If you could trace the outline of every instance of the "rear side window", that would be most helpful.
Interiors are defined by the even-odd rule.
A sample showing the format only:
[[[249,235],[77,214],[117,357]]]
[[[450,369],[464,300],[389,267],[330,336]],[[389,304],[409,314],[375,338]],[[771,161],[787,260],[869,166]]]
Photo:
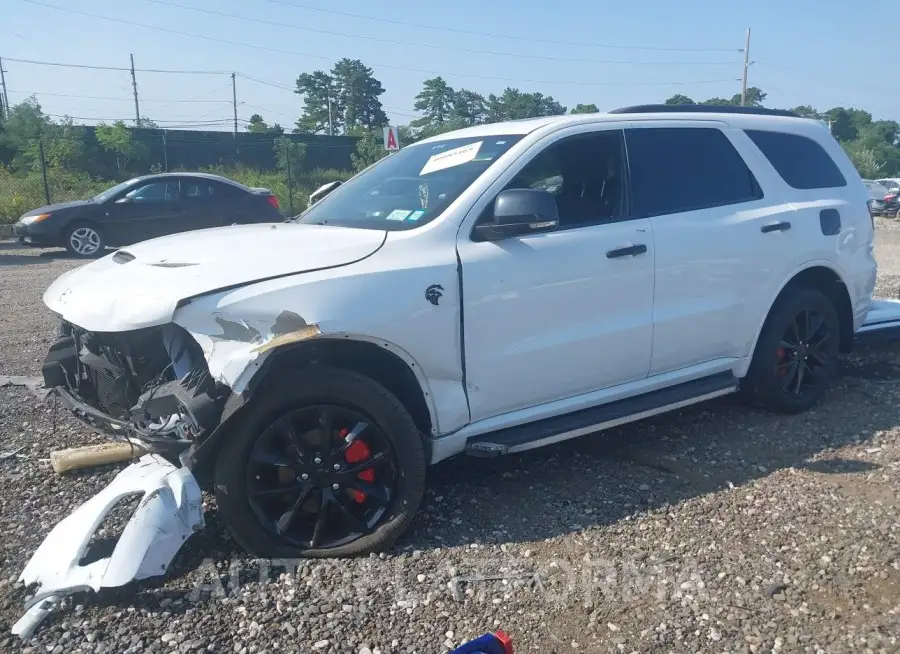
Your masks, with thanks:
[[[814,140],[801,135],[779,132],[752,130],[746,130],[746,134],[756,144],[785,182],[793,188],[806,190],[842,187],[847,185],[846,180],[836,164],[822,146]]]
[[[631,173],[633,202],[636,215],[642,217],[662,215],[741,203],[763,198],[760,187],[741,157],[724,134],[717,128],[647,128],[626,130],[626,139]]]

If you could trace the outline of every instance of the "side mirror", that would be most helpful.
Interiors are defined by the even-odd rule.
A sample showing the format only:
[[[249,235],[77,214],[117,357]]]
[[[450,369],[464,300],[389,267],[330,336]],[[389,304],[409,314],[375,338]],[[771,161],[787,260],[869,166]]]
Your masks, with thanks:
[[[316,202],[320,200],[343,183],[339,179],[321,186],[317,189],[309,196],[308,207],[312,206]]]
[[[548,191],[529,189],[510,189],[500,193],[495,200],[493,208],[493,217],[492,221],[477,225],[474,231],[475,240],[488,241],[502,240],[506,238],[555,230],[559,223],[559,216],[555,198]]]

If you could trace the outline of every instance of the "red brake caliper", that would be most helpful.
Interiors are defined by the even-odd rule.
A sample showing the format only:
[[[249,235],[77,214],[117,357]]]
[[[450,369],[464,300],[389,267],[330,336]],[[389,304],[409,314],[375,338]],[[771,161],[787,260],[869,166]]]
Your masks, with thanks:
[[[779,347],[776,352],[776,366],[780,365],[788,358],[788,354],[784,348]],[[783,368],[783,369],[779,371],[779,376],[784,377],[787,373],[787,368]]]
[[[356,464],[364,461],[371,457],[371,451],[367,444],[363,441],[358,439],[351,444],[347,449],[345,453],[345,459],[348,464]],[[367,469],[358,473],[357,477],[361,480],[372,483],[375,479],[375,473],[374,469]],[[361,504],[365,502],[366,498],[365,493],[354,489],[351,492],[355,501]],[[339,431],[338,438],[343,441],[349,433],[348,429],[344,428]]]

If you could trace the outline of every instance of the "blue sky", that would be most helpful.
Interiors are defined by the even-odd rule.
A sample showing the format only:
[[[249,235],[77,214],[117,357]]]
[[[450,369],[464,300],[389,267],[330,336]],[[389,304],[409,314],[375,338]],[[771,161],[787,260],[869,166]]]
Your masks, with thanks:
[[[329,68],[338,57],[358,58],[371,67],[387,91],[381,98],[394,124],[412,120],[414,98],[423,80],[440,72],[453,87],[499,93],[507,86],[549,94],[570,108],[579,103],[594,103],[604,110],[626,105],[661,101],[677,92],[700,100],[713,96],[729,97],[739,90],[745,28],[752,29],[750,83],[769,92],[768,106],[785,107],[809,103],[821,110],[838,105],[868,109],[877,118],[900,119],[900,93],[891,75],[894,65],[885,30],[897,13],[896,0],[871,0],[862,4],[827,0],[761,0],[745,3],[684,0],[617,2],[583,0],[549,3],[532,0],[458,0],[454,2],[331,0],[130,0],[121,3],[110,0],[4,0],[0,5],[0,45],[11,104],[34,92],[47,113],[97,119],[133,118],[130,73],[34,65],[10,61],[14,58],[126,68],[133,52],[137,68],[224,71],[207,75],[137,73],[142,114],[159,121],[226,121],[232,117],[230,71],[275,83],[268,85],[237,77],[238,115],[243,120],[255,113],[289,127],[302,110],[302,97],[290,92],[299,73]],[[104,20],[100,16],[209,37],[205,39]],[[195,11],[185,6],[238,15],[243,19]],[[364,18],[359,15],[409,23],[404,25]],[[464,30],[490,33],[498,36],[471,35]],[[60,10],[66,7],[95,16]]]

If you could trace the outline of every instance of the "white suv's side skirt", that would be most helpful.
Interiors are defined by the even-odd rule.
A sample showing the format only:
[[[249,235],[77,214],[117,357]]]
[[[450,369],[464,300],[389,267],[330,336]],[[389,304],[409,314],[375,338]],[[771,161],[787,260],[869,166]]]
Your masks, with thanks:
[[[501,443],[493,443],[488,439],[467,445],[467,454],[478,456],[488,456],[517,453],[597,432],[692,405],[736,392],[738,384],[734,386],[644,411],[613,419],[539,439],[525,442],[514,445],[508,445]]]
[[[713,397],[733,391],[737,384],[732,371],[741,367],[742,359],[727,358],[717,360],[573,397],[477,421],[455,432],[433,439],[431,463],[435,463],[464,451],[475,441],[487,441],[501,432],[532,427],[536,425],[554,423],[553,434],[540,435],[540,441],[546,436],[562,440],[676,408],[683,402],[691,403],[708,399],[706,395],[714,393]],[[630,409],[612,414],[608,411],[617,405],[621,406],[634,399]],[[569,429],[560,428],[560,421],[572,418]],[[596,413],[596,420],[585,419],[588,411]],[[653,405],[647,402],[652,396],[656,396]],[[714,378],[712,385],[703,382]]]

